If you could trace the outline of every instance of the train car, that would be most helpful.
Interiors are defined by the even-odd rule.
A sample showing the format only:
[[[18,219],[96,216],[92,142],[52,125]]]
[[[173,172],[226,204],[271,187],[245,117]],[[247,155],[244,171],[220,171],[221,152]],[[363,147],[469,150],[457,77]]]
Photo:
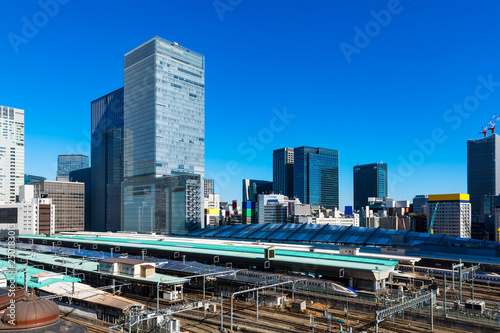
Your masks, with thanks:
[[[301,289],[322,292],[326,290],[331,293],[334,294],[352,297],[358,296],[357,292],[351,288],[343,286],[337,283],[331,281],[319,279],[303,278],[299,278],[288,276],[281,276],[280,278],[281,282],[283,282],[291,280],[295,280],[295,286]]]
[[[284,282],[292,280],[296,280],[295,286],[301,289],[322,292],[326,290],[330,293],[346,296],[356,297],[359,293],[352,289],[331,281],[305,277],[307,276],[291,275],[282,275],[265,272],[248,270],[238,270],[235,275],[243,276],[266,282],[266,284],[271,284],[279,282]]]
[[[458,280],[458,276],[459,274],[458,270],[455,270],[454,274],[452,270],[446,269],[433,268],[427,267],[415,266],[414,271],[420,273],[427,274],[431,276],[443,278],[446,274],[446,279],[452,279],[454,275],[455,280]],[[493,284],[500,285],[500,275],[495,274],[475,273],[475,281],[480,282]],[[412,270],[411,266],[400,265],[400,270]]]
[[[395,270],[393,273],[393,278],[404,279],[410,279],[414,278],[413,276],[400,271],[401,270]]]

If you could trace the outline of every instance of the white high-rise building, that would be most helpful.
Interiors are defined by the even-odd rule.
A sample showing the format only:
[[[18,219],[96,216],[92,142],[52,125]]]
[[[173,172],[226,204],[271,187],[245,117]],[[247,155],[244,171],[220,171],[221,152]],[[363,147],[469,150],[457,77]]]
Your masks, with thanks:
[[[24,110],[4,106],[0,106],[0,126],[1,130],[0,135],[0,202],[16,202],[16,197],[19,193],[19,186],[24,185]]]
[[[471,238],[471,206],[469,200],[469,194],[443,194],[441,195],[428,195],[428,208],[427,221],[432,233],[437,234],[467,238]],[[431,222],[434,217],[434,220],[431,227]]]
[[[40,234],[51,235],[55,233],[55,206],[52,202],[52,199],[45,196],[34,197],[34,185],[22,185],[20,188],[20,202],[16,203],[0,203],[0,234],[5,235],[10,230],[18,230],[20,234],[36,235]]]

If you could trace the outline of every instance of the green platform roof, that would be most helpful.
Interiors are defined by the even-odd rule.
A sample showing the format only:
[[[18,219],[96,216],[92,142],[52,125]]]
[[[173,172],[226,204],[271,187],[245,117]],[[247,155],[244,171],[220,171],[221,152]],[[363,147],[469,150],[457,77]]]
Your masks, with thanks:
[[[56,278],[52,279],[48,279],[40,283],[35,282],[31,280],[31,276],[40,273],[44,272],[48,273],[52,273],[52,272],[34,267],[28,266],[28,278],[27,276],[28,284],[28,288],[32,287],[37,288],[43,287],[58,282],[81,282],[81,279],[63,274],[60,274],[64,277],[61,279]],[[14,272],[14,269],[10,273],[7,269],[4,273],[8,281],[9,286],[10,281],[15,279],[15,284],[25,286],[25,271],[20,271]],[[4,260],[0,260],[0,266],[3,270],[6,268],[13,268],[13,266],[19,270],[24,270],[26,267],[26,265],[20,264],[12,264]]]
[[[107,275],[134,281],[141,282],[156,283],[160,282],[165,285],[172,284],[179,284],[188,282],[190,279],[176,277],[157,273],[152,277],[133,277],[126,275],[105,273],[98,270],[99,262],[91,261],[75,258],[64,257],[57,255],[53,255],[34,252],[21,250],[16,250],[16,258],[28,259],[32,263],[39,263],[45,265],[56,265],[60,267],[67,267],[68,272],[72,272],[73,268],[77,271]],[[0,255],[6,256],[8,249],[0,247]]]
[[[140,249],[147,248],[169,251],[189,253],[202,253],[216,256],[219,255],[253,259],[265,259],[265,248],[239,246],[198,243],[195,243],[193,238],[188,239],[192,242],[185,242],[162,240],[129,239],[123,238],[60,235],[47,237],[42,235],[26,235],[21,238],[39,238],[46,239],[51,242],[60,240],[73,241],[79,243],[108,245],[109,246],[126,246]],[[275,260],[280,261],[301,264],[306,263],[314,265],[338,268],[345,268],[376,272],[386,272],[391,270],[398,263],[397,261],[350,256],[320,253],[283,250],[277,249]]]

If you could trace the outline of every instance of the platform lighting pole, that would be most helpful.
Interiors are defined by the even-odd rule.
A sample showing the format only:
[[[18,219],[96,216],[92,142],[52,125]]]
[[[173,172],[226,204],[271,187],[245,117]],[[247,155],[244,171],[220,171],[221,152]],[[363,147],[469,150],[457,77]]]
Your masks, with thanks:
[[[207,275],[203,274],[203,299],[204,301],[206,297],[206,293],[205,284],[206,276]],[[204,305],[204,316],[206,316],[206,308]]]
[[[473,301],[474,299],[474,285],[475,271],[473,266],[472,265],[471,276],[471,280],[472,278],[471,285],[471,297]]]
[[[447,291],[446,282],[446,274],[447,273],[443,274],[443,289],[444,291],[443,306],[445,314],[447,313],[447,309],[446,296]]]
[[[159,312],[159,287],[160,283],[164,281],[162,278],[161,278],[157,284],[157,303],[156,312]]]
[[[221,290],[221,303],[220,307],[221,315],[221,328],[220,330],[222,333],[223,329],[223,293]]]
[[[434,300],[435,294],[432,294],[431,300],[430,313],[431,329],[432,332],[434,327],[433,316]]]
[[[258,321],[258,315],[259,299],[259,291],[257,291],[256,294],[256,321]]]
[[[460,258],[459,275],[459,299],[461,305],[462,303],[462,263]]]
[[[72,295],[74,295],[75,281],[74,282],[75,278],[75,262],[71,263],[73,264],[73,269],[72,284]]]

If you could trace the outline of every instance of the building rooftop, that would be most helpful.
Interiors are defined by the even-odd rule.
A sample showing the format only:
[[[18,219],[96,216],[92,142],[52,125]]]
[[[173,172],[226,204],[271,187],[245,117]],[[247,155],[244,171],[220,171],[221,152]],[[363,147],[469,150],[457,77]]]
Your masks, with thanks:
[[[144,305],[130,299],[112,294],[112,293],[97,289],[85,284],[79,283],[74,284],[66,282],[59,282],[40,288],[40,290],[47,293],[64,297],[70,297],[90,303],[100,304],[118,309],[122,311],[127,309],[133,306],[144,307]],[[74,293],[72,292],[74,287]]]

